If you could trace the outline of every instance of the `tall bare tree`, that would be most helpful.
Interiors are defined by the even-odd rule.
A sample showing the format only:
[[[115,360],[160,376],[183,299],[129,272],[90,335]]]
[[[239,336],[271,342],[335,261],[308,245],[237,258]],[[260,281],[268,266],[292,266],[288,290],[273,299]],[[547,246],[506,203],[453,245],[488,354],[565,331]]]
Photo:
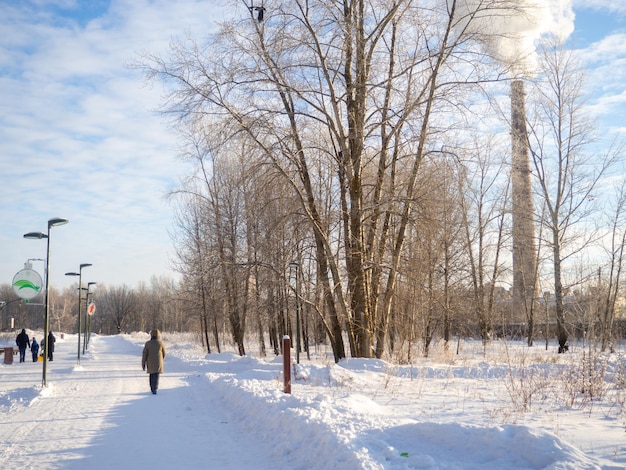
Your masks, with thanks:
[[[273,2],[261,21],[254,15],[228,23],[203,46],[191,41],[174,45],[170,58],[147,57],[146,72],[175,84],[165,110],[179,116],[181,125],[192,127],[200,120],[216,138],[225,139],[245,134],[256,150],[248,154],[260,164],[270,165],[288,181],[310,226],[317,265],[315,280],[321,291],[324,323],[336,361],[346,356],[343,333],[346,329],[353,356],[382,356],[394,312],[392,308],[406,242],[414,212],[422,163],[428,154],[451,138],[446,134],[463,105],[472,84],[500,77],[478,44],[488,34],[467,27],[481,10],[481,22],[490,17],[499,21],[516,12],[516,1],[486,0],[460,10],[455,0],[425,6],[410,0],[344,0],[340,2],[295,0]],[[317,183],[332,175],[332,191],[321,194]],[[242,0],[243,11],[248,11],[248,4]]]
[[[606,277],[606,287],[599,300],[598,317],[600,328],[601,350],[604,351],[608,348],[612,353],[614,351],[613,336],[613,331],[617,302],[622,284],[623,271],[626,254],[626,183],[622,182],[618,190],[615,205],[615,210],[613,215],[609,237],[610,241],[607,248],[608,262]]]
[[[99,296],[100,304],[99,311],[104,318],[102,319],[111,323],[115,327],[104,332],[109,334],[125,332],[132,316],[138,309],[135,293],[130,287],[125,285],[99,289]]]
[[[459,181],[460,204],[465,234],[465,247],[468,257],[468,268],[471,286],[472,302],[484,346],[492,339],[495,313],[495,291],[503,270],[501,258],[505,235],[504,208],[508,201],[509,185],[502,184],[504,169],[502,162],[498,163],[490,154],[492,145],[482,148],[477,144],[474,160],[468,160],[463,176]]]
[[[583,75],[577,64],[574,53],[553,41],[545,46],[540,57],[540,79],[535,81],[534,95],[535,117],[530,120],[530,149],[539,192],[546,207],[541,221],[546,233],[545,245],[551,250],[552,273],[554,281],[555,307],[559,348],[559,353],[567,351],[569,334],[563,301],[566,287],[563,276],[564,262],[575,253],[588,246],[596,236],[591,217],[593,213],[596,187],[618,156],[614,149],[602,155],[592,153],[588,148],[594,138],[592,124],[587,117],[582,98]]]

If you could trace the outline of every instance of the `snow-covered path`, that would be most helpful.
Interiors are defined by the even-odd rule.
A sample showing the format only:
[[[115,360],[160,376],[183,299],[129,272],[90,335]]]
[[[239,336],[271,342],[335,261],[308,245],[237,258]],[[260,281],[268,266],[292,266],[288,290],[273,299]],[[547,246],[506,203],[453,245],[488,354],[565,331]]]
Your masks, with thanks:
[[[442,356],[442,361],[420,359],[418,364],[399,365],[373,359],[351,359],[335,364],[321,348],[313,358],[292,367],[292,394],[283,393],[282,357],[241,357],[231,351],[208,354],[186,333],[163,334],[168,350],[158,395],[150,394],[147,375],[140,368],[140,355],[147,333],[135,333],[109,337],[94,337],[80,367],[76,366],[76,335],[67,335],[57,343],[58,349],[49,369],[48,388],[41,390],[41,363],[0,365],[0,470],[25,467],[44,469],[165,469],[194,467],[215,469],[366,470],[414,469],[445,470],[613,470],[626,468],[624,437],[626,421],[623,380],[626,369],[626,356],[621,353],[606,357],[605,393],[592,407],[565,406],[556,391],[576,369],[580,355],[573,353],[562,359],[542,350],[533,350],[532,362],[525,344],[519,346],[521,377],[536,377],[527,385],[542,384],[541,396],[533,396],[532,408],[520,412],[511,401],[510,382],[527,392],[526,381],[517,384],[512,366],[496,359],[501,353],[494,344],[493,358],[487,361],[480,343],[475,346],[482,352],[474,356],[469,349],[463,357]]]
[[[201,374],[195,373],[189,364],[171,356],[166,359],[166,374],[162,374],[159,392],[157,396],[150,394],[147,375],[140,368],[141,347],[120,337],[95,337],[90,346],[90,352],[82,358],[80,367],[76,365],[76,344],[72,342],[58,342],[54,361],[49,363],[48,388],[39,394],[34,384],[41,383],[41,365],[29,362],[2,368],[2,380],[24,390],[9,390],[7,395],[24,397],[18,402],[3,403],[6,410],[0,416],[0,468],[34,467],[43,469],[114,468],[128,468],[131,455],[133,468],[179,468],[192,464],[204,469],[209,459],[212,468],[272,468],[277,468],[268,452],[251,434],[244,432],[231,423],[219,401],[206,395],[207,379]],[[196,381],[202,381],[204,386],[194,386]]]

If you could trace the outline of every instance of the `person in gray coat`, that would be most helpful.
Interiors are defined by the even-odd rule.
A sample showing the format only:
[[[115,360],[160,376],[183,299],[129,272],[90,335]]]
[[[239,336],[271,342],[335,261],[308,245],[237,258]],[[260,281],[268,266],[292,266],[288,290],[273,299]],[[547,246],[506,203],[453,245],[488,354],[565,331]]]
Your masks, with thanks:
[[[159,378],[159,376],[163,371],[163,365],[166,354],[166,348],[164,343],[161,339],[160,331],[154,328],[150,333],[151,339],[145,343],[142,356],[142,369],[149,374],[149,383],[152,394],[157,394]]]

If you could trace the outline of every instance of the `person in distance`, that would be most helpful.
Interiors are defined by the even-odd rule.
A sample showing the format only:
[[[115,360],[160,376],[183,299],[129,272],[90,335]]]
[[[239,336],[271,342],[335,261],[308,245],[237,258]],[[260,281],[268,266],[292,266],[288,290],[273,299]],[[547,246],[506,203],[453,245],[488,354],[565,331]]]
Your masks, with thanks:
[[[161,339],[160,331],[157,329],[153,329],[150,334],[151,335],[151,339],[145,343],[142,355],[142,369],[149,374],[149,383],[152,394],[157,394],[159,380],[159,376],[163,371],[163,365],[166,354],[166,348],[164,343]]]

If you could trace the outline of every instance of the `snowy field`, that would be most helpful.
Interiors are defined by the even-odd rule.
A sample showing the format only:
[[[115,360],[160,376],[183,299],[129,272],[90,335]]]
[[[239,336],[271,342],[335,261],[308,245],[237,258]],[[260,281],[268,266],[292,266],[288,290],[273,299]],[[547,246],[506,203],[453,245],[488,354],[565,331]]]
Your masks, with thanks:
[[[88,350],[77,365],[77,337],[69,334],[58,340],[54,361],[48,364],[48,388],[41,389],[42,363],[0,364],[0,468],[54,469],[154,469],[193,468],[232,469],[626,469],[626,360],[623,352],[603,356],[578,345],[561,357],[539,345],[529,348],[517,343],[494,343],[484,352],[480,343],[460,342],[459,355],[435,347],[429,359],[417,358],[412,365],[395,365],[377,360],[350,359],[335,365],[327,351],[316,351],[311,362],[303,353],[292,377],[292,394],[283,393],[282,357],[240,357],[231,352],[207,355],[186,335],[176,335],[163,333],[168,350],[158,395],[150,394],[147,375],[141,370],[141,351],[148,334],[93,337]],[[14,345],[13,335],[0,337],[0,345]]]

